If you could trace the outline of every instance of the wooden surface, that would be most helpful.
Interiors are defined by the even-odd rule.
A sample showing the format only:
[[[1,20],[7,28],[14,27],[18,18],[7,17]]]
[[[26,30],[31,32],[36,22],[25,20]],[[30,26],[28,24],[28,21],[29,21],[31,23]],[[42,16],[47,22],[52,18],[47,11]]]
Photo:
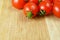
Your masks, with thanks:
[[[41,17],[33,19],[29,19],[27,18],[23,15],[23,11],[22,10],[18,10],[12,7],[11,4],[11,0],[0,0],[0,40],[60,40],[60,19],[53,16]]]

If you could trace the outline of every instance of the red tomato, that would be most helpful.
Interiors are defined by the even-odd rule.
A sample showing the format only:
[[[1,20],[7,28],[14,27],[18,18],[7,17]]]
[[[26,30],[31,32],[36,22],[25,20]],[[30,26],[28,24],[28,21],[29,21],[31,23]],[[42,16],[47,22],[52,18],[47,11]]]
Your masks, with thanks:
[[[41,0],[44,1],[53,3],[53,0]]]
[[[25,3],[25,1],[23,0],[12,0],[12,4],[15,8],[20,9],[22,9],[24,7]]]
[[[47,15],[51,13],[52,9],[52,4],[49,2],[42,1],[41,3],[40,1],[39,7],[40,11],[40,15]]]
[[[53,7],[53,13],[55,16],[60,18],[60,4],[59,3],[55,3]]]
[[[28,2],[24,7],[24,13],[28,18],[32,18],[36,16],[38,12],[38,8],[36,4],[31,2]]]
[[[38,4],[38,0],[29,0],[29,2],[34,2],[32,3]]]
[[[53,3],[60,2],[60,0],[53,0]]]

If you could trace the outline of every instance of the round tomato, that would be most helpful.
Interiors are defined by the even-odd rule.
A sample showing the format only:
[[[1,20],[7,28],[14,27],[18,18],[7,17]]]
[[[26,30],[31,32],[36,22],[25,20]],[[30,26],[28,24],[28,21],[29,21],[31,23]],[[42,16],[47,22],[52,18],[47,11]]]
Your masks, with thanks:
[[[24,14],[29,18],[34,18],[37,14],[38,12],[38,8],[36,4],[31,2],[28,2],[24,7]]]
[[[55,16],[60,18],[60,4],[59,3],[55,3],[53,7],[53,13]]]
[[[20,9],[22,9],[24,7],[25,3],[25,1],[23,0],[12,0],[12,4],[15,8]]]
[[[47,15],[51,13],[52,9],[52,4],[49,2],[42,1],[42,3],[41,1],[39,5],[40,13],[41,17],[43,15]]]
[[[29,2],[34,2],[32,3],[38,4],[38,0],[29,0]]]
[[[60,4],[60,0],[53,0],[53,3],[55,3],[59,2]]]
[[[41,1],[49,2],[53,3],[53,0],[43,0]]]

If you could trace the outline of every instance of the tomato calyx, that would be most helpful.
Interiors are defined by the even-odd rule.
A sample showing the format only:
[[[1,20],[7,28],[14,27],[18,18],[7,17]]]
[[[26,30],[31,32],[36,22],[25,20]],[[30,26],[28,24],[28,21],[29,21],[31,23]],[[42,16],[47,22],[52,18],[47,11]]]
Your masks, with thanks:
[[[44,11],[46,10],[40,10],[39,14],[40,16],[44,16],[46,12]]]
[[[28,18],[32,18],[33,15],[32,12],[27,12],[27,16]]]

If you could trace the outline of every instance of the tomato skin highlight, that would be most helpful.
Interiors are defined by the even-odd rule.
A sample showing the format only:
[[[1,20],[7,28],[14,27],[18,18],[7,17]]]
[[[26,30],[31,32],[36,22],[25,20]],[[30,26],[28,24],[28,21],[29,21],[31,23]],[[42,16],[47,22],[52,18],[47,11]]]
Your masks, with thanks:
[[[52,6],[53,7],[51,3],[49,2],[42,1],[41,3],[40,1],[39,8],[40,12],[41,10],[45,11],[45,14],[43,15],[49,15],[52,10]]]
[[[22,9],[24,6],[26,2],[23,0],[12,0],[12,6],[18,9]]]
[[[55,3],[53,7],[53,13],[56,17],[60,18],[60,4],[59,3]]]
[[[27,12],[31,12],[33,14],[32,17],[33,18],[37,15],[38,11],[38,7],[35,3],[29,2],[24,6],[24,10],[23,8],[25,16],[28,16],[26,15],[30,13]]]

